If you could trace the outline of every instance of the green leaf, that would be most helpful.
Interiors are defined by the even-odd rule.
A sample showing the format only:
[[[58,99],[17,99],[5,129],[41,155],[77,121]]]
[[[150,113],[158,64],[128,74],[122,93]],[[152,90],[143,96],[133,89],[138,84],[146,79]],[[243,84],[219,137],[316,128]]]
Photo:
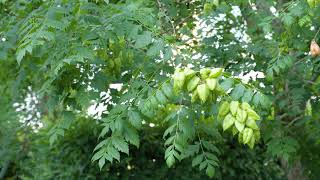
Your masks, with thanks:
[[[200,164],[199,169],[200,171],[207,167],[208,164],[207,161],[204,161]]]
[[[226,91],[227,91],[231,88],[233,87],[234,81],[234,80],[230,78],[227,78],[223,80],[222,81],[220,84],[221,87]]]
[[[294,18],[290,15],[287,13],[285,13],[281,18],[281,19],[286,26],[291,26],[289,25],[293,24],[294,20]]]
[[[163,105],[167,103],[168,101],[166,97],[162,92],[161,90],[157,90],[156,93],[156,97],[159,103]]]
[[[154,42],[150,48],[148,49],[147,54],[149,56],[155,56],[160,55],[160,51],[163,50],[164,46],[163,42],[159,40],[155,42]]]
[[[166,162],[169,168],[173,166],[175,162],[175,159],[173,155],[172,155],[168,156],[168,158],[166,160]]]
[[[126,141],[122,138],[117,136],[116,137],[112,137],[112,143],[117,150],[118,148],[118,150],[127,154],[129,154],[129,148],[127,142],[124,142]]]
[[[148,31],[144,31],[142,34],[137,36],[135,46],[137,48],[141,48],[145,47],[151,43],[152,39],[152,33]]]
[[[138,112],[130,110],[131,111],[128,111],[129,122],[135,127],[139,129],[139,127],[140,129],[142,124],[141,123],[142,121],[140,116]]]
[[[112,159],[116,159],[116,160],[120,161],[120,153],[112,146],[108,146],[107,149],[108,156],[109,154],[111,157],[109,161],[112,162]]]
[[[105,163],[105,158],[103,157],[104,158],[100,158],[99,162],[99,166],[100,170],[101,170]]]
[[[198,165],[203,161],[204,157],[204,156],[205,155],[201,154],[197,156],[192,160],[192,167],[194,167]]]
[[[16,53],[16,58],[19,65],[21,62],[21,61],[25,55],[26,54],[26,50],[24,49],[20,49],[22,50],[18,50]]]
[[[245,102],[250,102],[254,94],[254,92],[252,90],[248,89],[247,88],[242,98],[242,101]]]
[[[171,99],[174,95],[172,87],[170,83],[164,83],[162,86],[162,90],[164,94],[165,94],[168,99]]]
[[[105,153],[105,149],[102,149],[100,150],[94,154],[93,158],[92,156],[92,161],[95,161],[103,157],[106,152]]]
[[[72,112],[68,111],[65,111],[63,114],[62,122],[60,123],[60,127],[65,129],[69,129],[69,128],[74,120],[75,120],[75,116]]]
[[[237,85],[236,86],[233,90],[231,94],[231,96],[234,100],[238,100],[242,97],[243,97],[244,94],[246,89],[245,88],[241,83]]]
[[[139,136],[138,132],[133,128],[126,128],[124,132],[124,134],[125,140],[131,144],[136,145],[134,146],[139,147],[140,143]]]
[[[213,166],[209,164],[207,167],[206,172],[207,175],[212,178],[212,176],[213,178],[215,174],[215,170]]]

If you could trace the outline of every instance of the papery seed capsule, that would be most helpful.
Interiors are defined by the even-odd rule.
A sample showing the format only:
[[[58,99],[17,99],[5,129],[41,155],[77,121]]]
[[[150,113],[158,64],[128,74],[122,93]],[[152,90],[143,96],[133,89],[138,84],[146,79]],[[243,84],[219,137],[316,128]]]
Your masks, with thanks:
[[[229,102],[226,101],[222,103],[219,108],[219,113],[217,114],[221,117],[225,117],[223,116],[227,115],[230,110],[230,106]]]
[[[199,97],[203,104],[204,103],[205,103],[209,95],[209,91],[210,93],[208,86],[205,84],[200,84],[202,85],[198,85],[197,90]]]
[[[206,83],[208,86],[210,90],[214,90],[216,87],[217,83],[217,79],[213,78],[208,78],[207,80],[206,78]]]
[[[235,120],[235,118],[230,114],[228,114],[225,118],[223,122],[223,131],[227,130],[229,128],[234,124]]]
[[[190,92],[194,90],[196,88],[200,81],[200,78],[196,76],[191,79],[189,81],[187,85],[187,90]]]
[[[189,68],[185,68],[184,71],[184,73],[187,79],[194,77],[194,75],[197,73],[195,71]]]
[[[201,69],[200,72],[201,78],[204,79],[208,78],[210,73],[211,73],[211,70],[207,68],[203,68],[205,69]]]
[[[312,57],[315,57],[320,55],[320,48],[318,44],[317,44],[315,40],[312,40],[311,44],[310,45],[310,52]]]
[[[210,73],[209,76],[211,78],[216,78],[220,76],[222,74],[223,68],[213,68]]]
[[[182,89],[185,81],[185,76],[184,72],[179,69],[177,69],[173,76],[174,82],[174,91],[177,92]]]
[[[250,141],[253,135],[253,130],[250,128],[245,128],[243,132],[243,143],[246,144]]]
[[[256,123],[256,121],[251,118],[248,118],[246,121],[246,126],[247,126],[255,130],[259,130],[259,128]]]
[[[252,118],[254,120],[259,120],[260,118],[260,117],[255,111],[251,109],[247,109],[246,112],[247,110],[248,117]]]
[[[191,99],[192,104],[193,103],[199,98],[197,90],[195,90],[192,94]]]
[[[230,110],[232,114],[232,115],[236,116],[237,111],[239,107],[239,102],[237,101],[232,101],[230,104]]]

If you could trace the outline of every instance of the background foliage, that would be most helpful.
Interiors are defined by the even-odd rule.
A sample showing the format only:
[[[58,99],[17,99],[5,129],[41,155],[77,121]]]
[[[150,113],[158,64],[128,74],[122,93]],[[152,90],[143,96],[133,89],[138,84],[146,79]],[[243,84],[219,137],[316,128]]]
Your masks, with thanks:
[[[319,57],[310,57],[309,48],[312,39],[320,42],[317,32],[320,27],[320,5],[318,1],[297,0],[293,1],[249,0],[226,1],[206,0],[185,1],[181,0],[56,0],[52,1],[32,0],[0,0],[0,134],[0,179],[169,179],[201,179],[205,178],[230,179],[319,179],[320,160],[319,153],[320,148],[319,93]],[[231,131],[222,131],[223,119],[217,115],[223,101],[233,101],[250,104],[262,119],[258,121],[261,138],[252,149],[238,141]],[[219,81],[219,90],[214,91],[216,97],[205,103],[191,102],[188,92],[173,92],[172,76],[178,67],[190,67],[198,72],[207,67],[220,67],[225,69]],[[101,112],[92,113],[96,106]],[[246,82],[243,77],[250,77]]]

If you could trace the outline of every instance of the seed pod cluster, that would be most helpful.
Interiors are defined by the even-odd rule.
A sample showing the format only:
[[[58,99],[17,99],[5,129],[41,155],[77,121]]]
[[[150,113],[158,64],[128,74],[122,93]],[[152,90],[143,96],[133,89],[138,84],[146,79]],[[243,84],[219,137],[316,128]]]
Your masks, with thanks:
[[[215,68],[211,69],[207,68],[202,69],[198,72],[195,71],[189,68],[183,68],[185,69],[177,68],[173,76],[174,84],[174,90],[176,93],[181,91],[185,91],[192,94],[191,97],[191,101],[194,102],[198,100],[200,100],[202,104],[210,100],[214,101],[216,98],[218,93],[222,91],[222,87],[219,87],[218,81],[224,69],[220,68]]]
[[[233,135],[237,135],[238,133],[238,138],[239,142],[244,144],[248,144],[250,148],[253,148],[255,142],[259,140],[260,136],[260,130],[256,122],[256,121],[260,119],[260,117],[247,102],[241,103],[237,101],[231,101],[230,103],[225,101],[220,106],[219,110],[219,114],[218,114],[223,120],[222,126],[224,131],[230,128],[232,128]]]
[[[320,4],[320,0],[307,0],[308,3],[311,8],[315,8],[316,7]]]

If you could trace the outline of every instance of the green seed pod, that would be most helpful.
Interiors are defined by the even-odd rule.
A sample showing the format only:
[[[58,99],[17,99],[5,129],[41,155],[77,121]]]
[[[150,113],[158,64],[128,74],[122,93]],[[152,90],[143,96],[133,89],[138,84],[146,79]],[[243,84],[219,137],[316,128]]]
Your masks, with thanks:
[[[211,102],[216,102],[217,98],[216,92],[215,94],[214,92],[210,94],[211,96]]]
[[[209,95],[209,91],[210,93],[208,86],[205,84],[200,84],[199,86],[198,84],[197,90],[199,97],[202,103],[205,103]]]
[[[307,0],[308,3],[311,8],[315,8],[316,6],[316,1],[314,0]]]
[[[235,120],[235,118],[230,114],[228,114],[225,118],[223,122],[223,131],[227,130],[229,128],[234,124]]]
[[[239,122],[240,121],[235,121],[235,126],[239,132],[242,132],[245,126],[245,125]]]
[[[238,141],[239,143],[243,143],[243,133],[241,131],[238,136]]]
[[[213,4],[209,3],[205,3],[204,6],[203,10],[205,15],[209,15],[209,14],[213,9]]]
[[[185,68],[184,71],[185,77],[188,79],[192,78],[192,76],[193,78],[196,73],[195,71],[189,68]]]
[[[229,113],[230,109],[230,105],[229,102],[226,101],[222,103],[219,108],[219,113],[217,114],[221,117],[224,117],[225,116]]]
[[[210,90],[214,90],[216,87],[217,83],[217,79],[213,78],[208,78],[207,80],[206,78],[206,83],[208,86]]]
[[[230,110],[232,114],[232,115],[236,116],[237,111],[239,107],[239,102],[237,101],[231,101],[230,106]]]
[[[246,121],[247,117],[247,112],[246,111],[239,108],[237,111],[237,113],[236,117],[237,121],[242,122],[240,123],[244,123]]]
[[[255,130],[259,130],[259,128],[256,123],[256,121],[249,117],[246,121],[246,126],[247,126]]]
[[[256,140],[254,136],[253,135],[248,143],[249,146],[252,150],[254,146]]]
[[[250,105],[246,102],[244,102],[241,104],[241,108],[244,110],[251,110],[252,109]]]
[[[180,91],[183,87],[185,80],[185,75],[183,71],[180,71],[182,70],[178,68],[174,74],[173,76],[174,82],[174,91],[176,92]]]
[[[253,135],[253,130],[250,128],[245,128],[243,132],[243,140],[244,144],[247,144],[249,142]]]
[[[200,70],[200,74],[202,79],[207,79],[208,78],[210,73],[211,73],[211,70],[207,68],[202,69]]]
[[[232,133],[234,137],[238,132],[239,132],[235,126],[232,127]]]
[[[253,119],[254,120],[259,120],[260,118],[260,117],[254,110],[250,109],[248,111],[247,109],[248,117],[249,117]]]
[[[193,103],[199,98],[197,90],[195,90],[192,94],[191,99],[192,104]]]
[[[215,87],[215,92],[219,95],[225,95],[226,93],[222,86],[220,86],[220,85],[217,81],[216,89]]]
[[[108,62],[108,66],[111,70],[112,69],[116,66],[115,65],[114,61],[110,59]]]
[[[261,137],[260,132],[259,130],[256,130],[253,132],[255,140],[258,141],[259,141]]]
[[[196,76],[191,79],[189,81],[187,85],[187,90],[190,92],[194,90],[196,88],[200,81],[200,78]]]
[[[215,78],[219,77],[222,73],[223,69],[221,68],[213,68],[210,73],[209,77],[211,78]]]
[[[213,6],[214,4],[217,8],[219,5],[219,0],[213,0]]]

